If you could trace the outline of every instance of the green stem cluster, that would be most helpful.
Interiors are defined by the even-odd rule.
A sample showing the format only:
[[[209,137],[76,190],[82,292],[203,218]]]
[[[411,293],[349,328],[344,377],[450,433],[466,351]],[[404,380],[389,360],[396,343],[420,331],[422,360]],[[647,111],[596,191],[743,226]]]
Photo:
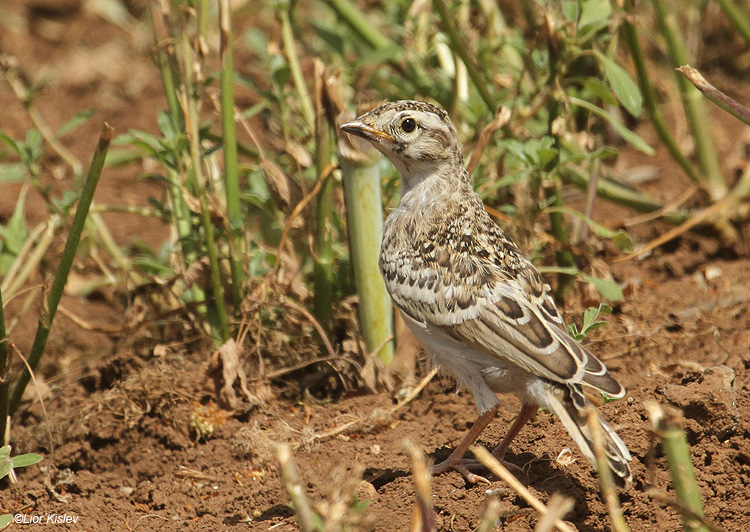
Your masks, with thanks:
[[[332,161],[332,140],[322,102],[322,65],[316,64],[315,79],[315,153],[315,163],[318,179],[324,179],[323,183],[317,197],[317,202],[315,207],[316,217],[314,281],[314,314],[324,329],[328,330],[332,321],[335,281],[333,247],[333,203],[334,181],[330,176],[324,177],[325,173],[329,172]]]
[[[693,135],[696,153],[702,173],[700,177],[701,184],[712,201],[717,201],[727,195],[728,189],[722,174],[716,149],[710,129],[710,124],[701,93],[691,85],[689,81],[675,71],[676,77],[686,115]],[[689,63],[686,47],[676,21],[676,11],[665,7],[663,0],[652,0],[653,5],[674,66],[676,68]]]

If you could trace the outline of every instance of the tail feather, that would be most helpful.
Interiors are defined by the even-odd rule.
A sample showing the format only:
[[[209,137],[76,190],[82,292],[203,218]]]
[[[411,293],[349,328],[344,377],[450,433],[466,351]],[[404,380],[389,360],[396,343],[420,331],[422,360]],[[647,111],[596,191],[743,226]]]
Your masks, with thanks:
[[[547,382],[546,387],[546,394],[548,401],[547,407],[558,416],[586,458],[596,467],[596,461],[593,449],[593,440],[588,416],[582,410],[592,404],[584,395],[580,385],[576,384],[562,385],[557,383]],[[632,457],[625,444],[610,425],[599,414],[598,419],[602,429],[604,448],[608,464],[614,473],[626,482],[632,480],[632,475],[629,465]]]

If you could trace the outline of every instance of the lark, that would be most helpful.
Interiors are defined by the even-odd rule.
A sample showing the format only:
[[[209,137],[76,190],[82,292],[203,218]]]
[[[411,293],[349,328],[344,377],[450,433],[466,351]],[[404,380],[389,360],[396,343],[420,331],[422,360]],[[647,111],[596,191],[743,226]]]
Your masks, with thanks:
[[[511,442],[541,406],[556,414],[584,455],[595,466],[591,427],[584,409],[591,404],[584,394],[584,386],[621,399],[626,391],[610,374],[603,363],[570,336],[543,276],[489,216],[479,196],[473,190],[457,137],[456,129],[445,110],[429,103],[417,101],[396,101],[381,106],[340,127],[343,131],[367,139],[394,164],[401,177],[401,202],[385,221],[379,263],[387,289],[409,328],[438,365],[472,391],[479,413],[468,433],[446,460],[433,467],[433,475],[456,470],[472,483],[489,481],[471,471],[478,463],[463,458],[466,451],[495,416],[500,404],[497,394],[516,393],[523,405],[504,439],[492,452],[501,461]],[[608,465],[617,476],[627,481],[632,479],[629,463],[632,459],[625,444],[609,424],[599,415]]]

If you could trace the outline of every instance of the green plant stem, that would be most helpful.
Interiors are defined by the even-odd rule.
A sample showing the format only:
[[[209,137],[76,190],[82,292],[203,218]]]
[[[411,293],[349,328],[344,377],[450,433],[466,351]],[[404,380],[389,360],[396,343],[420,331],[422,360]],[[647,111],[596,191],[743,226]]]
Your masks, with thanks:
[[[688,443],[682,427],[682,416],[679,410],[653,402],[646,404],[655,432],[661,437],[663,450],[667,460],[675,491],[678,501],[696,515],[703,517],[704,513],[700,493],[693,470]],[[708,532],[708,528],[687,513],[683,513],[683,519],[684,529],[688,532]]]
[[[635,25],[625,15],[622,25],[624,36],[632,57],[640,90],[649,116],[658,136],[673,158],[694,183],[700,184],[699,178],[692,163],[686,158],[677,145],[657,105],[655,93],[648,74],[643,54]],[[633,0],[626,0],[624,12],[631,12],[635,9]],[[613,4],[618,4],[613,0]]]
[[[42,309],[34,342],[28,357],[28,364],[32,371],[36,368],[45,348],[48,335],[54,319],[57,308],[62,297],[67,280],[86,221],[91,203],[99,180],[111,139],[113,130],[109,125],[105,123],[84,184],[70,230],[45,308]],[[31,377],[29,368],[25,368],[14,388],[9,403],[8,411],[11,416],[17,410],[26,387]]]
[[[221,40],[220,49],[221,71],[220,75],[221,93],[221,113],[225,184],[227,204],[227,213],[233,245],[230,249],[231,257],[230,263],[232,283],[232,296],[235,309],[239,309],[242,298],[241,291],[243,280],[242,254],[243,250],[243,218],[241,209],[239,185],[238,156],[236,137],[236,126],[234,116],[234,80],[233,57],[233,38],[231,26],[231,9],[229,0],[220,0],[220,26]]]
[[[91,212],[99,214],[104,213],[109,213],[130,214],[146,218],[155,218],[165,222],[169,221],[168,217],[155,209],[150,207],[135,205],[98,204],[91,206]]]
[[[333,253],[332,226],[334,180],[329,177],[325,180],[317,197],[316,212],[316,225],[314,279],[314,314],[324,330],[328,331],[332,320],[332,310],[334,290]],[[315,161],[317,173],[320,179],[328,170],[332,160],[331,134],[327,123],[322,101],[322,64],[316,62],[315,69],[315,88],[316,108],[315,131]]]
[[[338,153],[342,173],[351,259],[359,302],[358,309],[363,338],[369,352],[375,354],[386,366],[390,365],[394,357],[393,326],[392,304],[379,270],[378,262],[383,221],[379,164],[379,153],[370,144],[357,141],[351,142],[350,136],[339,138]]]
[[[245,144],[240,142],[235,139],[235,143],[239,154],[256,159],[260,156],[260,152],[256,147]],[[217,142],[223,142],[223,136],[212,132],[207,132],[205,138],[212,141]]]
[[[199,21],[199,33],[205,40],[208,36],[209,24],[209,14],[208,10],[209,4],[208,0],[199,0],[198,23]],[[222,8],[220,0],[220,10]]]
[[[491,95],[486,82],[481,75],[477,66],[461,38],[460,38],[446,7],[443,0],[433,0],[433,4],[441,20],[441,22],[447,34],[453,50],[457,52],[467,69],[468,73],[489,111],[494,115],[497,110],[497,105]]]
[[[700,179],[703,187],[713,202],[717,201],[726,196],[728,189],[722,175],[717,153],[710,128],[710,121],[704,105],[701,93],[691,85],[689,81],[679,74],[675,72],[686,115],[692,132],[697,156],[702,172]],[[674,66],[678,67],[689,63],[686,50],[677,23],[674,9],[666,9],[662,0],[652,0],[653,5]]]
[[[92,202],[92,210],[90,218],[90,222],[96,229],[99,236],[107,251],[118,265],[120,269],[128,275],[133,274],[130,260],[123,252],[120,246],[118,245],[103,218],[99,213],[94,210],[96,204]]]
[[[549,213],[552,235],[565,246],[556,250],[556,263],[563,268],[576,266],[574,257],[568,246],[570,243],[570,238],[565,223],[564,218],[561,212],[553,211]],[[558,280],[557,297],[562,300],[573,287],[575,283],[575,277],[565,274],[558,274]],[[558,180],[555,185],[555,190],[553,194],[552,206],[557,207],[561,207],[564,205],[562,197],[562,189]]]
[[[313,131],[315,127],[315,112],[313,106],[302,71],[298,55],[296,51],[296,43],[292,28],[290,17],[290,2],[281,2],[278,11],[281,24],[282,38],[288,61],[300,101],[303,114],[310,131]]]
[[[609,179],[601,179],[597,180],[597,194],[601,197],[613,202],[633,209],[637,211],[647,213],[661,210],[664,206],[655,199],[647,194],[634,190]],[[560,168],[560,174],[564,181],[572,183],[586,191],[591,178],[587,173],[572,167]],[[676,210],[663,216],[663,219],[672,223],[681,223],[690,218],[691,212],[684,210]]]
[[[181,76],[175,52],[173,36],[168,34],[169,22],[169,3],[165,1],[160,1],[161,11],[157,9],[156,2],[151,2],[151,19],[153,24],[157,63],[161,76],[168,109],[173,122],[178,130],[184,130],[184,115],[178,99],[178,89],[177,81]]]
[[[437,79],[426,71],[420,59],[401,47],[378,30],[353,3],[348,0],[324,0],[327,5],[369,46],[375,50],[385,52],[389,50],[403,50],[403,54],[389,54],[388,63],[414,85],[419,93],[431,96],[445,107],[450,108],[451,90]]]
[[[38,225],[28,236],[2,282],[2,289],[8,299],[12,298],[24,284],[36,269],[51,245],[54,237],[61,225],[61,217],[57,214],[52,214],[48,220]]]
[[[7,431],[7,421],[9,409],[10,376],[9,371],[8,348],[7,337],[5,325],[4,307],[2,295],[2,289],[0,289],[0,445],[6,445]]]
[[[344,21],[348,25],[372,48],[378,50],[389,48],[396,46],[391,40],[380,32],[364,15],[354,4],[347,0],[325,0],[325,3],[329,5]]]
[[[717,0],[725,14],[735,27],[739,33],[744,39],[749,46],[750,44],[750,19],[747,15],[747,11],[740,8],[731,0]]]
[[[549,213],[552,235],[564,246],[556,251],[556,263],[563,268],[576,267],[575,259],[569,248],[570,238],[562,213],[553,211]],[[551,196],[552,206],[563,207],[561,180],[560,174],[556,171],[559,167],[559,154],[544,168],[545,172],[553,172],[554,190]],[[551,99],[548,104],[548,134],[552,136],[558,154],[560,150],[560,137],[553,130],[553,122],[559,117],[560,104],[557,100]],[[555,295],[562,301],[574,286],[575,277],[564,274],[558,274],[558,286]],[[550,69],[549,87],[554,86],[557,67]],[[552,65],[556,65],[556,61],[551,61]]]
[[[211,283],[214,299],[214,307],[218,321],[218,338],[222,343],[228,340],[230,336],[228,316],[224,295],[218,249],[211,217],[207,191],[201,167],[201,159],[198,102],[192,77],[189,73],[185,78],[185,86],[184,99],[188,108],[186,120],[186,128],[190,146],[190,167],[188,174],[200,204],[200,218],[205,238],[206,252],[208,256],[211,275]],[[183,36],[183,58],[185,62],[186,72],[192,72],[191,66],[193,54],[186,31]]]

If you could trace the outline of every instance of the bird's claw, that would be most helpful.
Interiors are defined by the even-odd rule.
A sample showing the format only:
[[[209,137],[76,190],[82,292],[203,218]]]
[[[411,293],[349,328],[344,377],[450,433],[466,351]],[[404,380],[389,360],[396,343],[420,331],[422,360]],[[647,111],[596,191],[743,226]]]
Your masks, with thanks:
[[[471,472],[470,469],[488,469],[482,463],[477,460],[469,459],[456,459],[450,457],[442,462],[433,466],[431,471],[433,476],[439,475],[449,471],[454,471],[460,473],[469,483],[474,484],[482,483],[486,484],[490,484],[489,480],[483,476]],[[512,473],[517,476],[523,473],[523,468],[501,459],[498,461]]]
[[[486,484],[490,484],[490,481],[484,477],[471,472],[464,464],[464,462],[475,462],[461,459],[453,459],[449,458],[444,461],[432,467],[431,473],[434,476],[450,471],[455,471],[461,474],[469,483],[474,484],[482,483]]]

